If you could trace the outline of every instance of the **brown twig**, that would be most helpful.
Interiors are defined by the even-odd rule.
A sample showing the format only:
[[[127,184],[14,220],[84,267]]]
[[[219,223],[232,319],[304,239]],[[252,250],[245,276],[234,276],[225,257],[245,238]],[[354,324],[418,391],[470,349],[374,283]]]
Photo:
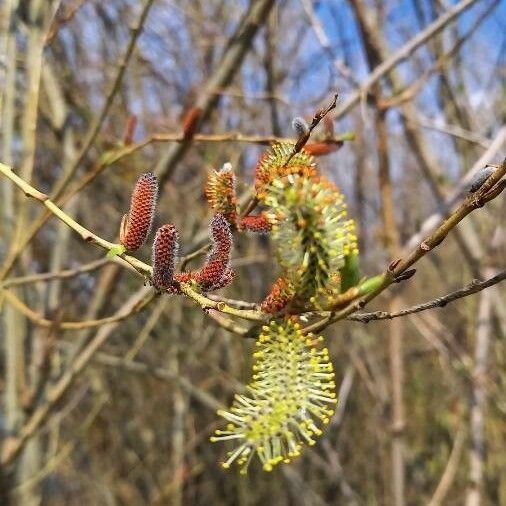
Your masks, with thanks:
[[[62,330],[79,330],[99,327],[111,323],[122,321],[141,311],[153,300],[156,293],[152,292],[139,304],[131,308],[128,312],[118,313],[112,316],[102,318],[93,320],[73,321],[62,321],[58,323],[58,328]],[[8,290],[5,290],[1,293],[8,303],[9,303],[28,318],[34,325],[45,328],[51,328],[55,325],[55,321],[47,319],[24,304],[21,300]]]
[[[308,128],[300,138],[297,141],[292,151],[283,165],[286,166],[290,161],[306,144],[309,139],[312,132],[320,122],[331,110],[335,109],[337,102],[338,94],[336,93],[333,99],[327,106],[323,108],[318,110],[315,114]]]
[[[57,279],[64,279],[73,277],[96,270],[106,265],[111,262],[111,258],[101,258],[99,259],[82,265],[74,269],[70,269],[54,272],[49,272],[8,279],[0,284],[0,288],[5,288],[38,282],[49,281]]]
[[[503,271],[498,274],[484,281],[474,280],[466,286],[460,289],[430,301],[413,306],[393,313],[382,311],[378,311],[367,313],[358,313],[349,315],[346,319],[359,322],[366,323],[373,321],[397,318],[411,314],[420,312],[437,307],[443,307],[452,302],[459,299],[476,293],[489,287],[499,283],[506,279],[506,271]]]
[[[477,192],[467,196],[460,206],[439,225],[434,232],[421,241],[405,258],[395,262],[393,268],[389,268],[385,273],[381,285],[374,291],[356,300],[341,310],[327,314],[323,319],[305,328],[304,332],[318,332],[335,322],[346,318],[360,309],[377,296],[393,283],[413,265],[430,251],[442,243],[451,230],[455,228],[457,224],[473,211],[481,207],[486,203],[496,197],[504,190],[505,181],[500,181],[506,173],[506,159],[500,167],[491,175]]]

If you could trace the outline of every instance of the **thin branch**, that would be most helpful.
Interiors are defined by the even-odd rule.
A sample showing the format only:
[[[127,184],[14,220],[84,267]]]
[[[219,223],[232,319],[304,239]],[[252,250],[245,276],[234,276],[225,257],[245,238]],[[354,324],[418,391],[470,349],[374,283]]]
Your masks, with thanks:
[[[317,16],[314,9],[312,0],[301,0],[302,5],[308,18],[312,28],[319,42],[323,49],[328,55],[338,73],[348,80],[353,86],[358,87],[359,83],[355,78],[351,70],[346,66],[344,62],[338,59],[334,53],[331,42]]]
[[[6,301],[12,305],[17,310],[24,315],[35,325],[45,328],[51,328],[56,324],[60,330],[79,330],[98,327],[111,323],[122,321],[143,310],[153,299],[155,295],[154,290],[143,300],[137,305],[124,312],[116,313],[115,315],[99,319],[78,321],[66,321],[58,322],[44,318],[41,314],[37,313],[27,306],[17,297],[11,291],[3,290],[2,294]]]
[[[248,329],[241,326],[237,324],[229,318],[225,317],[220,313],[215,310],[207,310],[207,315],[217,323],[221,327],[230,332],[243,337],[248,333]]]
[[[456,186],[452,194],[447,197],[440,209],[424,220],[419,232],[412,236],[405,244],[405,248],[410,249],[415,247],[417,243],[421,242],[423,237],[435,229],[443,218],[446,211],[456,205],[469,188],[473,180],[479,172],[497,156],[506,142],[506,126],[501,127],[489,148],[476,162],[473,166]]]
[[[456,138],[464,140],[468,142],[479,146],[487,150],[491,145],[491,140],[477,133],[468,131],[460,127],[451,125],[440,125],[425,118],[419,117],[415,120],[411,118],[405,117],[406,121],[426,129],[429,129],[443,133]]]
[[[85,159],[89,150],[93,144],[102,127],[111,107],[115,97],[119,90],[127,67],[132,55],[138,39],[143,29],[145,21],[154,0],[145,0],[142,6],[140,14],[136,23],[131,29],[131,35],[125,52],[118,65],[117,72],[100,112],[93,122],[84,140],[83,145],[75,161],[63,177],[56,186],[51,197],[57,198],[70,181]]]
[[[100,259],[84,264],[74,269],[70,269],[54,272],[49,272],[30,275],[9,279],[0,284],[0,289],[4,289],[9,287],[46,281],[49,281],[57,279],[65,279],[78,276],[98,269],[106,265],[111,262],[111,258],[100,258]]]
[[[474,280],[466,286],[460,289],[430,301],[407,308],[394,313],[379,311],[367,313],[361,313],[353,314],[347,317],[348,320],[366,323],[379,320],[391,319],[423,311],[437,307],[444,307],[449,303],[459,299],[476,293],[489,287],[499,283],[506,279],[506,271],[503,271],[498,274],[484,281]]]
[[[466,432],[462,426],[457,431],[454,441],[453,446],[444,471],[433,495],[427,506],[440,506],[443,502],[450,488],[454,481],[459,466],[463,448],[464,447]]]
[[[487,202],[497,197],[506,188],[506,181],[500,181],[506,173],[506,159],[502,164],[485,182],[477,192],[468,195],[459,207],[438,226],[434,232],[423,240],[403,259],[394,260],[383,276],[382,282],[378,288],[366,295],[359,298],[341,310],[329,313],[320,321],[312,324],[305,328],[304,332],[318,332],[335,322],[346,318],[360,309],[377,296],[393,283],[399,281],[408,270],[412,266],[428,253],[441,244],[449,233],[453,229],[468,215],[473,211],[483,206]]]
[[[24,192],[26,196],[31,197],[40,202],[50,211],[73,230],[78,233],[83,240],[96,245],[108,251],[115,249],[118,245],[110,242],[100,237],[84,227],[72,218],[55,204],[50,200],[48,196],[40,192],[33,187],[14,173],[10,167],[0,163],[0,171],[10,179]],[[188,284],[181,284],[181,291],[204,309],[215,309],[221,312],[252,321],[265,321],[265,316],[261,311],[236,309],[221,301],[216,302],[197,292],[193,287]],[[124,253],[114,257],[118,261],[123,261],[135,269],[139,274],[151,278],[152,272],[152,267],[134,257]]]

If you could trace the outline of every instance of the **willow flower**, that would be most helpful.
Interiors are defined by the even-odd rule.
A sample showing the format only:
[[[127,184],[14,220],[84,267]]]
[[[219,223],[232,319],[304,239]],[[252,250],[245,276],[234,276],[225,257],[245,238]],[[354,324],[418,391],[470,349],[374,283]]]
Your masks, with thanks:
[[[253,376],[246,395],[236,395],[229,411],[221,410],[217,413],[228,422],[224,430],[217,430],[211,441],[233,441],[237,443],[236,448],[230,451],[222,465],[227,470],[235,461],[240,468],[241,473],[245,474],[252,459],[256,454],[265,471],[271,471],[279,462],[287,463],[299,455],[305,445],[315,445],[315,438],[322,435],[321,426],[328,424],[337,400],[335,392],[334,373],[327,349],[319,346],[323,338],[301,332],[300,326],[289,318],[280,321],[273,321],[263,329],[256,343],[257,348],[254,354]]]
[[[141,247],[146,240],[152,225],[158,192],[158,182],[156,176],[151,173],[145,173],[138,178],[132,194],[129,215],[124,215],[121,225],[120,232],[120,241],[128,251],[134,251]]]

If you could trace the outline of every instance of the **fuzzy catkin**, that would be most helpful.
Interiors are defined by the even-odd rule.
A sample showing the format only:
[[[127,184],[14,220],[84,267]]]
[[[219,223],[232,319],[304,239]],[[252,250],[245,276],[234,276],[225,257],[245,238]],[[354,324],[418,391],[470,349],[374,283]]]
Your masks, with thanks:
[[[232,236],[229,223],[221,213],[214,216],[210,226],[210,234],[212,242],[212,248],[203,267],[192,275],[193,279],[205,290],[217,289],[216,286],[223,287],[224,277],[231,281],[233,277],[230,273],[229,267],[232,247]]]
[[[216,213],[223,214],[229,222],[235,224],[237,219],[237,210],[236,183],[236,179],[230,163],[226,163],[221,170],[211,172],[208,177],[205,190],[206,196],[210,206]]]
[[[258,233],[267,233],[271,231],[272,225],[264,214],[253,216],[252,215],[241,218],[239,225],[240,229]]]
[[[324,338],[310,334],[304,335],[299,324],[288,318],[280,321],[272,320],[268,326],[264,326],[256,342],[252,379],[243,394],[236,394],[230,409],[217,411],[227,422],[224,428],[216,431],[211,441],[229,441],[235,444],[235,448],[227,453],[227,457],[222,465],[227,470],[234,462],[240,467],[241,473],[245,474],[252,459],[256,456],[261,461],[264,471],[271,471],[277,464],[289,462],[300,455],[305,445],[314,446],[316,438],[322,435],[321,427],[329,423],[337,400],[333,369],[327,349],[320,346]]]
[[[156,176],[152,173],[144,173],[137,181],[132,194],[130,209],[128,217],[124,216],[120,233],[120,241],[125,246],[128,251],[134,251],[140,248],[146,240],[152,225],[158,192],[158,182]]]
[[[154,287],[158,289],[164,289],[171,288],[174,280],[174,274],[179,246],[179,239],[177,229],[171,224],[166,224],[159,228],[156,233],[153,245],[152,255],[153,273],[152,279]]]
[[[309,126],[305,119],[299,116],[296,117],[292,119],[292,127],[299,137],[303,137],[303,136],[308,134],[310,130]]]

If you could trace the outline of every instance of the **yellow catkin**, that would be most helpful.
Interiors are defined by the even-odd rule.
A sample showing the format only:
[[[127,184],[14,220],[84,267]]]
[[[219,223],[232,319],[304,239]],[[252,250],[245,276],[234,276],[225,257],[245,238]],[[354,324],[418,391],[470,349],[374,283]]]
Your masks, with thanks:
[[[273,321],[263,329],[256,343],[252,381],[247,387],[247,395],[236,395],[230,409],[217,412],[228,422],[225,430],[217,430],[211,441],[221,441],[232,440],[238,443],[237,447],[228,453],[223,466],[227,470],[235,461],[244,475],[250,462],[256,454],[265,471],[270,471],[279,463],[287,463],[300,454],[304,445],[313,446],[316,437],[322,434],[321,426],[328,423],[337,400],[335,392],[334,373],[327,349],[319,346],[323,338],[311,334],[303,335],[298,324],[288,318],[283,320]]]

